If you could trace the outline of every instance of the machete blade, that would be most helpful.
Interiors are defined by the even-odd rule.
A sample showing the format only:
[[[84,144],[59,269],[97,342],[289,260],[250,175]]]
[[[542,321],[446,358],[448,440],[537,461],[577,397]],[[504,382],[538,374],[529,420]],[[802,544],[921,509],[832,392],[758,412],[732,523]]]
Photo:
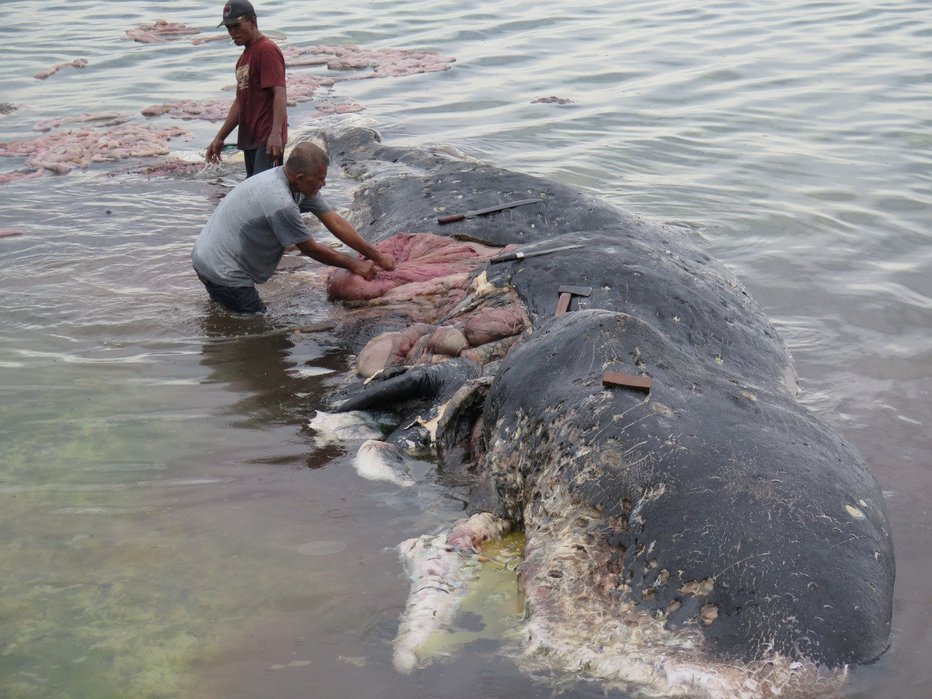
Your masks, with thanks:
[[[518,200],[484,208],[446,216],[438,217],[437,221],[441,224],[454,222],[482,215],[509,209],[528,204],[542,202],[541,198],[530,198],[528,199]]]

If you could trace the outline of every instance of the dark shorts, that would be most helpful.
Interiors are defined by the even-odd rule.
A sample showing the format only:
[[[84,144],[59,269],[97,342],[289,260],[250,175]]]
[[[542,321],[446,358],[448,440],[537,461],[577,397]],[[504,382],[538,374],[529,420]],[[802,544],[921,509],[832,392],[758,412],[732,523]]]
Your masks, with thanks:
[[[198,277],[205,287],[212,300],[220,304],[231,311],[242,313],[260,313],[267,310],[255,287],[229,287],[218,285],[198,274]]]
[[[243,150],[245,164],[247,177],[249,177],[260,172],[276,167],[281,164],[279,157],[274,160],[270,160],[264,146],[256,149]]]

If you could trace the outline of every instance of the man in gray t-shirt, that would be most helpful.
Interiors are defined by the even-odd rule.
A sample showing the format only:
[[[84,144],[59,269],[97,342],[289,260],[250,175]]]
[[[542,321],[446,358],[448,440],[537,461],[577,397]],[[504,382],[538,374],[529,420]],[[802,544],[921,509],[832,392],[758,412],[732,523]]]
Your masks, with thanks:
[[[305,142],[295,146],[284,166],[264,171],[239,183],[220,203],[198,236],[192,254],[194,269],[213,300],[234,311],[252,313],[266,310],[254,286],[266,281],[274,272],[286,248],[294,245],[304,254],[324,264],[344,268],[367,279],[373,279],[379,268],[392,270],[396,261],[366,242],[352,226],[329,206],[318,193],[325,183],[329,159],[325,152],[314,144]],[[336,238],[369,259],[351,257],[313,240],[301,217],[304,212],[312,212]]]

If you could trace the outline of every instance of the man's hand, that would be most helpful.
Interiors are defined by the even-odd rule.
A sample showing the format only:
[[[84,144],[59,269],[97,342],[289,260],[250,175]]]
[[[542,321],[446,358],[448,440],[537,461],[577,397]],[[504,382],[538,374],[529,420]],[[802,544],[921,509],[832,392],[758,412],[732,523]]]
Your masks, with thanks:
[[[222,140],[215,138],[208,147],[205,154],[205,158],[208,162],[217,164],[221,162],[220,154],[224,146],[224,142]]]
[[[268,158],[271,163],[282,163],[283,147],[280,131],[279,134],[273,131],[269,136],[266,145],[266,151]]]
[[[371,280],[376,276],[378,269],[372,261],[364,259],[351,258],[352,260],[349,271],[362,277],[367,280]]]
[[[388,254],[379,252],[376,260],[375,261],[381,268],[387,271],[390,271],[394,269],[396,265],[396,261],[394,257]]]

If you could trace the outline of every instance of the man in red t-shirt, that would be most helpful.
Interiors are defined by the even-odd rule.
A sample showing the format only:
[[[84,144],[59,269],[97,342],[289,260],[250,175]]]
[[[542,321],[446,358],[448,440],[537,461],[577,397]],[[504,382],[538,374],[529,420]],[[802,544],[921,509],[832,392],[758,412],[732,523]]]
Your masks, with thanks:
[[[283,149],[287,139],[286,89],[284,58],[278,46],[259,31],[255,11],[249,0],[229,0],[224,7],[221,25],[226,27],[234,44],[245,47],[236,65],[236,96],[225,121],[206,151],[207,162],[219,163],[225,138],[238,126],[237,145],[244,153],[247,177],[282,164]]]

